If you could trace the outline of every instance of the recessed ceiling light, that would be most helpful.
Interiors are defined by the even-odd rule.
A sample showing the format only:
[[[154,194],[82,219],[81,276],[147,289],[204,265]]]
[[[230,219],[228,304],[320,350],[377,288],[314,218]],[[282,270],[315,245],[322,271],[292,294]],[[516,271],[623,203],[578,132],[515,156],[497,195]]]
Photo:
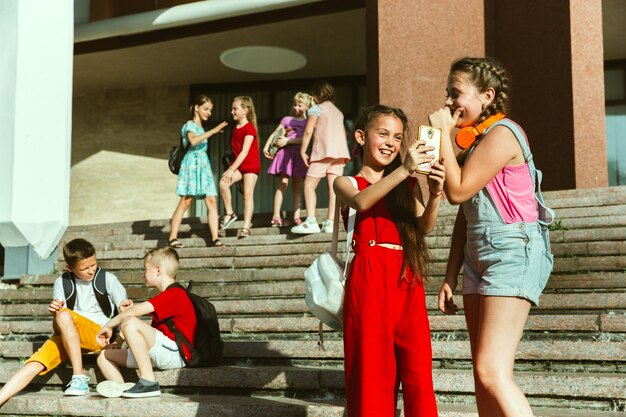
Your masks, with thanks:
[[[220,56],[220,61],[227,67],[241,71],[256,73],[281,73],[293,71],[303,68],[306,64],[307,60],[305,56],[297,52],[287,48],[268,46],[246,46],[229,49],[223,52]]]

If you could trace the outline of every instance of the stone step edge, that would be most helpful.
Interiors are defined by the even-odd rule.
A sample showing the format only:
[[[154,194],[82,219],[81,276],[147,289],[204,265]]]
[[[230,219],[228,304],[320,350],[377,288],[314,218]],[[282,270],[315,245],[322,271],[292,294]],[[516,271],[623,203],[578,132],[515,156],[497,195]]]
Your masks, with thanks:
[[[248,286],[272,283],[297,282],[303,282],[303,276],[306,266],[299,267],[263,268],[232,269],[216,268],[202,270],[194,269],[179,269],[177,281],[184,285],[192,280],[195,286],[213,285],[222,286]],[[626,288],[626,272],[615,271],[582,273],[578,270],[571,273],[552,273],[545,289],[578,289],[611,289]],[[27,291],[44,288],[51,292],[51,287],[60,274],[32,274],[28,275],[22,275],[14,280],[6,281],[0,285],[0,290],[22,290]],[[127,288],[135,286],[145,286],[144,277],[135,270],[114,270],[113,272]],[[445,275],[434,270],[430,275],[426,287],[438,292]],[[462,282],[462,272],[459,276],[459,286]],[[594,285],[595,282],[601,283],[609,285]],[[571,285],[573,281],[580,285]],[[566,286],[565,282],[571,284]]]
[[[621,205],[626,204],[626,186],[613,186],[609,187],[604,187],[577,189],[546,191],[543,192],[543,196],[549,206],[554,209],[587,206]],[[458,205],[453,205],[445,201],[440,210],[444,214],[456,212]],[[319,219],[327,217],[327,208],[319,207],[316,213]],[[136,221],[118,222],[112,224],[127,225],[131,226],[136,223],[150,221],[145,219]],[[94,225],[72,225],[68,228],[80,230]],[[258,216],[271,220],[272,214],[268,213],[257,213]],[[168,223],[169,219],[157,219]],[[302,215],[304,218],[305,210]],[[580,200],[587,199],[584,201]]]
[[[323,360],[344,359],[343,340],[325,340],[325,350],[320,350],[316,338],[309,334],[307,338],[302,338],[291,340],[268,337],[261,340],[239,340],[224,337],[224,357],[234,361],[250,359],[303,360]],[[586,363],[594,362],[619,367],[626,357],[626,341],[588,341],[548,340],[521,340],[516,352],[516,359],[520,361],[543,362],[563,362]],[[470,361],[471,357],[469,341],[463,340],[448,341],[432,340],[433,360],[449,360]],[[18,358],[32,355],[41,342],[21,341],[0,341],[2,349],[2,358]]]
[[[559,292],[547,292],[542,295],[539,307],[535,307],[530,311],[568,311],[577,310],[587,312],[599,310],[610,310],[621,311],[626,309],[626,293],[622,291],[599,291],[585,292],[580,291],[567,293]],[[219,314],[226,316],[247,314],[248,316],[274,314],[292,315],[309,313],[303,295],[293,296],[267,298],[266,296],[241,299],[210,298]],[[0,304],[0,316],[49,316],[48,302],[41,303],[7,304]],[[428,310],[437,311],[437,293],[426,294],[426,306]],[[457,296],[455,302],[461,311],[463,308],[463,299]],[[203,296],[202,291],[196,291],[198,295]]]
[[[622,333],[626,332],[626,314],[618,314],[599,311],[595,314],[530,314],[525,327],[525,332],[554,332],[556,336],[564,331],[572,333],[609,333],[613,332]],[[296,317],[246,317],[236,316],[219,318],[219,323],[222,334],[244,334],[251,335],[261,333],[288,333],[317,332],[319,320],[311,315]],[[37,334],[48,335],[52,328],[52,322],[50,318],[38,320],[0,320],[0,334]],[[431,332],[450,331],[467,331],[464,315],[449,316],[439,315],[429,315]],[[334,330],[324,325],[324,332],[335,333]]]
[[[155,375],[162,387],[211,388],[240,388],[259,389],[270,391],[294,389],[318,391],[333,390],[343,390],[345,386],[343,367],[287,366],[263,366],[233,365],[214,368],[187,368],[162,371],[156,370]],[[626,398],[626,374],[546,372],[521,372],[515,372],[515,379],[524,393],[530,397],[605,399],[623,402]],[[474,393],[474,382],[471,370],[461,370],[433,369],[433,376],[435,391],[440,394],[469,395]],[[59,386],[71,379],[71,368],[56,369],[45,377],[37,377],[32,384],[37,385],[43,381],[46,386]],[[13,366],[0,366],[0,376],[4,382],[15,372],[20,364]],[[103,380],[100,374],[86,365],[86,374],[94,385]],[[126,379],[137,380],[137,371],[124,369],[123,373]]]
[[[154,247],[154,244],[166,244],[169,232],[169,226],[158,226],[158,229],[150,230],[138,230],[134,228],[118,228],[113,224],[103,224],[91,231],[66,231],[61,240],[66,241],[75,237],[83,237],[93,242],[98,249],[106,248],[111,241],[131,242],[142,241],[150,241]],[[575,231],[581,232],[625,226],[626,216],[613,214],[605,216],[597,214],[591,216],[561,218],[550,227],[552,232]],[[292,239],[307,236],[290,233],[290,227],[278,228],[262,225],[253,226],[252,238],[267,237],[276,238],[280,237]],[[209,233],[206,224],[196,223],[183,226],[179,232],[179,238],[201,240],[207,246]],[[440,217],[434,230],[429,236],[449,236],[452,232],[453,218]],[[228,240],[236,240],[237,233],[242,226],[236,223],[231,228],[219,231],[220,238]],[[330,237],[330,233],[315,233],[317,235]],[[340,226],[340,232],[344,233],[344,228]],[[241,241],[240,244],[250,244]]]
[[[96,242],[104,238],[131,236],[141,236],[147,239],[156,240],[167,240],[170,230],[170,225],[161,220],[156,220],[158,224],[139,227],[106,223],[92,226],[88,229],[80,230],[67,229],[64,235],[65,240],[71,237],[92,237]],[[555,224],[551,229],[556,230],[585,229],[624,224],[623,215],[614,212],[626,211],[626,205],[622,206],[615,206],[604,215],[595,213],[582,216],[589,212],[589,207],[583,207],[575,209],[581,213],[571,213],[560,216],[557,210]],[[185,235],[208,236],[208,227],[205,218],[193,218],[193,221],[183,223],[179,231],[179,235]],[[273,227],[268,223],[253,222],[252,228],[256,235],[295,235],[290,232],[292,226],[278,227]],[[221,229],[218,233],[223,237],[233,237],[243,226],[243,221],[236,221],[227,229]],[[454,217],[439,214],[437,224],[440,228],[453,225]],[[320,225],[325,219],[318,219]],[[340,226],[341,231],[345,230]]]
[[[302,416],[304,410],[307,417],[341,417],[345,415],[343,400],[328,401],[302,400],[280,397],[256,396],[201,395],[197,394],[188,395],[162,394],[156,406],[154,398],[140,399],[108,399],[91,392],[88,396],[71,398],[64,397],[58,392],[30,392],[21,394],[8,401],[4,407],[0,408],[0,415],[55,415],[82,416],[87,408],[93,412],[89,414],[106,417],[127,417],[136,416],[139,411],[152,410],[155,416],[165,416],[236,415],[240,417],[259,417],[259,413],[270,412],[268,415],[285,417]],[[536,417],[624,417],[624,412],[566,409],[556,408],[533,407],[533,412]],[[458,404],[438,403],[439,417],[477,417],[476,406],[469,404]],[[402,408],[402,401],[398,402],[398,409]],[[399,416],[404,416],[403,411]]]

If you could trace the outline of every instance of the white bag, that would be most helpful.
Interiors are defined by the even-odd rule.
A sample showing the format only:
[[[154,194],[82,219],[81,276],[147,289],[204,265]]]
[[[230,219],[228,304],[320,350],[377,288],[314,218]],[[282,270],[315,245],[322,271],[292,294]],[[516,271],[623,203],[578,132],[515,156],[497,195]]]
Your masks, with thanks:
[[[325,324],[336,330],[343,330],[343,304],[344,288],[356,215],[356,210],[349,208],[349,214],[346,244],[346,262],[340,262],[337,258],[337,245],[339,226],[339,201],[336,204],[331,252],[322,253],[304,273],[304,277],[306,285],[305,301],[311,313]],[[348,177],[357,189],[356,180],[352,177]]]

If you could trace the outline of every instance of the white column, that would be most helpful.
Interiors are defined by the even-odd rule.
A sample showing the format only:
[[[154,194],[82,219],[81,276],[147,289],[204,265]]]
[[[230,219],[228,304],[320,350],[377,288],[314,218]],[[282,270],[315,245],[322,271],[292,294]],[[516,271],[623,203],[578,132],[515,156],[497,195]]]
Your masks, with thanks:
[[[73,0],[1,0],[0,5],[0,105],[0,243],[5,249],[5,276],[27,273],[50,273],[54,260],[52,254],[67,227],[68,220],[71,150],[72,75],[73,63]]]

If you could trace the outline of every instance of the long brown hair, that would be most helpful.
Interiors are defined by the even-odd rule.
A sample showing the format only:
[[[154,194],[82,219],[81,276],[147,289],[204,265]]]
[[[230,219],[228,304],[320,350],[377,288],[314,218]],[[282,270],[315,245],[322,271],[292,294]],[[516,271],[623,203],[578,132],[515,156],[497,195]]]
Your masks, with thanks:
[[[211,99],[206,95],[202,94],[195,96],[193,104],[190,105],[189,109],[190,117],[192,121],[195,116],[195,106],[201,106],[205,103],[212,103]]]
[[[319,104],[324,103],[322,102],[329,101],[334,102],[335,98],[335,91],[333,86],[326,80],[316,82],[312,87],[311,90],[312,95],[317,97],[319,100]]]
[[[427,279],[428,273],[428,265],[430,261],[430,254],[424,237],[419,231],[416,213],[416,203],[413,191],[409,186],[409,181],[403,181],[391,190],[385,198],[385,202],[391,213],[400,235],[404,253],[403,278],[406,278],[406,269],[409,268],[418,275],[418,280],[422,281]],[[411,138],[408,126],[408,118],[401,109],[379,104],[363,108],[360,112],[353,129],[363,131],[367,136],[367,130],[376,119],[381,116],[392,116],[397,118],[402,122],[404,129],[404,143]],[[400,151],[396,157],[384,170],[383,176],[388,175],[402,164],[402,157]],[[361,159],[363,159],[363,148],[359,147]]]

